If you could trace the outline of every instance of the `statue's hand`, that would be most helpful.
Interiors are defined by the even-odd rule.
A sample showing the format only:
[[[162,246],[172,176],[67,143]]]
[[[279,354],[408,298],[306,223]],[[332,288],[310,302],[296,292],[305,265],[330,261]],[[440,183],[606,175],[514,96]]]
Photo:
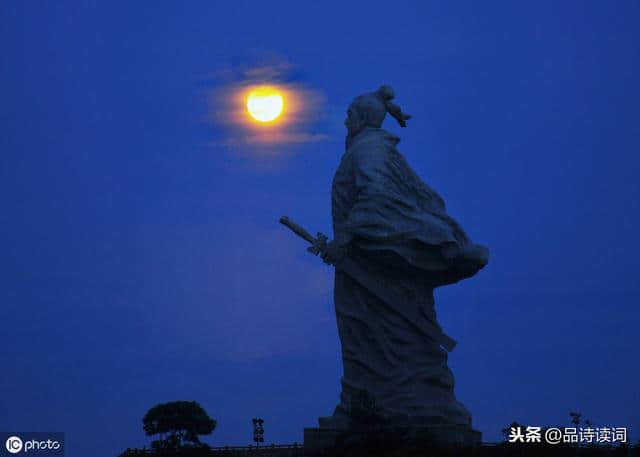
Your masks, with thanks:
[[[488,262],[489,256],[489,252],[487,248],[481,245],[470,243],[461,247],[461,246],[452,243],[444,245],[441,249],[441,253],[446,260],[452,264],[456,264],[462,267],[469,267],[478,269],[484,267]]]
[[[334,265],[340,261],[347,253],[347,245],[339,243],[334,240],[327,243],[324,248],[320,253],[322,258],[325,263]]]

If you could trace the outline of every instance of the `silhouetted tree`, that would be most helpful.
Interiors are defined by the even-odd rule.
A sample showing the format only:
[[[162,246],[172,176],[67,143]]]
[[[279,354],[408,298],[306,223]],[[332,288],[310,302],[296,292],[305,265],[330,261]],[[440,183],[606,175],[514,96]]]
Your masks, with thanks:
[[[580,424],[582,413],[578,412],[570,412],[569,415],[571,418],[571,423],[577,426]]]
[[[161,448],[174,449],[185,446],[195,446],[201,444],[198,435],[206,435],[212,433],[216,426],[216,421],[210,418],[202,407],[195,401],[176,401],[156,405],[147,412],[143,419],[143,426],[145,433],[149,436],[160,435],[160,439],[152,441],[152,448],[157,449]]]

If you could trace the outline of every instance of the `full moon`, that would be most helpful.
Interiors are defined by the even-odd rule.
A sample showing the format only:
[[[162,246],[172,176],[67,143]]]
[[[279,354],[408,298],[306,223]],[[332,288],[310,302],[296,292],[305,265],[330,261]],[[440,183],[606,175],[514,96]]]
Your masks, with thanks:
[[[247,110],[251,117],[257,121],[264,123],[273,121],[279,117],[283,110],[284,103],[283,96],[275,90],[271,89],[259,89],[251,92],[247,97]]]

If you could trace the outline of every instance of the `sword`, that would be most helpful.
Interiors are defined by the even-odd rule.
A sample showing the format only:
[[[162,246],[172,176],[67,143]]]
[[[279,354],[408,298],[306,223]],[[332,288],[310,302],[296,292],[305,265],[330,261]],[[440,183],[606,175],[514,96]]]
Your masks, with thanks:
[[[343,272],[368,290],[374,295],[386,303],[390,305],[397,302],[397,298],[378,282],[370,279],[369,275],[355,262],[347,256],[345,256],[335,264],[335,268]],[[312,245],[306,249],[310,252],[315,255],[322,253],[326,247],[328,238],[323,234],[319,232],[315,238],[310,233],[287,217],[284,216],[278,221]],[[451,352],[457,344],[456,341],[444,333],[440,327],[429,320],[425,318],[425,323],[426,329],[430,337],[443,346],[447,351]]]

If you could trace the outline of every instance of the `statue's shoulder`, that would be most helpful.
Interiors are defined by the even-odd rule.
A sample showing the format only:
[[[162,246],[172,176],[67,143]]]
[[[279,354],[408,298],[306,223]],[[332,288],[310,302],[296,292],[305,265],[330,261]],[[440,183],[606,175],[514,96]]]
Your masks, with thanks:
[[[395,148],[400,140],[398,137],[380,128],[367,128],[355,138],[345,154],[345,158],[354,163],[364,165],[383,161],[391,154],[399,154]]]

